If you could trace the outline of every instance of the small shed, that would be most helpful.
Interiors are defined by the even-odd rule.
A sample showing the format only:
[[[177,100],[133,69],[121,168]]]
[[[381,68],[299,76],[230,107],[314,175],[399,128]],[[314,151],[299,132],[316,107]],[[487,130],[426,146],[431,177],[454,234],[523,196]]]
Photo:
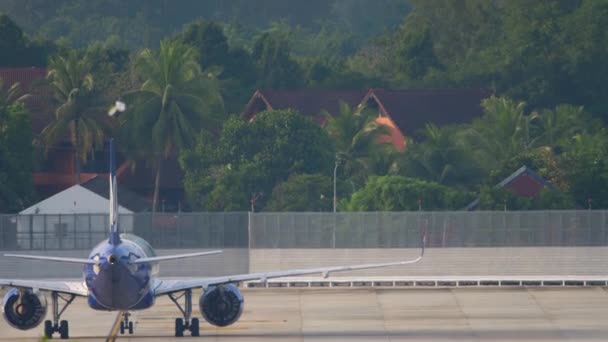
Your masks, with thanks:
[[[524,165],[509,176],[496,185],[496,187],[504,188],[519,196],[531,198],[536,197],[544,188],[554,189],[555,187],[533,170]]]
[[[532,169],[524,165],[497,184],[496,183],[495,188],[503,188],[508,190],[517,196],[522,197],[533,198],[539,195],[540,192],[544,189],[555,189],[555,187],[549,182]],[[480,200],[478,197],[465,208],[468,211],[477,210]]]

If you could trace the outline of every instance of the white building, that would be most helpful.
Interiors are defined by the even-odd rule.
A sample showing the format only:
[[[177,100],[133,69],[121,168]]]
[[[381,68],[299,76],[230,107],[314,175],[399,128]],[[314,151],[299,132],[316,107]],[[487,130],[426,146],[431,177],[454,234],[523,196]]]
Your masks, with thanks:
[[[17,243],[20,249],[86,249],[108,237],[109,224],[108,220],[109,204],[109,184],[106,178],[102,176],[98,176],[88,182],[73,186],[25,209],[19,213],[17,220]],[[134,213],[145,210],[147,206],[144,200],[127,190],[119,187],[118,192],[119,209],[119,225],[121,232],[132,233],[134,225]]]

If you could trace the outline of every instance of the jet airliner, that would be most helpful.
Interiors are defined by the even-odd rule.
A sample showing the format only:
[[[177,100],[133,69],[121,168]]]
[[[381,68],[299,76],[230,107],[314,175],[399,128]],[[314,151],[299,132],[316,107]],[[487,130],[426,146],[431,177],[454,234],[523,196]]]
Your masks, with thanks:
[[[271,278],[315,274],[321,274],[324,278],[335,272],[414,264],[424,256],[425,234],[421,237],[421,254],[415,259],[394,262],[291,270],[261,273],[255,273],[207,278],[197,278],[174,280],[158,278],[159,263],[166,260],[197,257],[222,253],[218,250],[158,257],[151,246],[142,238],[129,234],[119,234],[114,142],[110,139],[110,156],[109,237],[94,248],[88,258],[73,258],[9,254],[4,255],[9,257],[78,264],[83,265],[84,278],[82,282],[75,282],[43,280],[10,280],[0,279],[0,287],[9,287],[2,304],[3,316],[10,326],[22,330],[33,329],[42,323],[47,313],[47,300],[45,294],[50,295],[52,305],[52,320],[44,320],[44,335],[50,339],[57,332],[62,340],[69,338],[68,320],[60,320],[63,313],[77,297],[86,298],[89,307],[94,310],[117,311],[121,313],[120,333],[133,334],[133,323],[129,318],[129,312],[151,308],[159,296],[167,295],[181,312],[181,317],[175,319],[175,337],[182,337],[187,330],[191,336],[199,336],[199,319],[192,316],[192,289],[203,289],[199,302],[199,308],[203,318],[209,323],[216,326],[227,326],[237,322],[243,311],[244,298],[237,286],[240,282],[257,280],[264,282]]]

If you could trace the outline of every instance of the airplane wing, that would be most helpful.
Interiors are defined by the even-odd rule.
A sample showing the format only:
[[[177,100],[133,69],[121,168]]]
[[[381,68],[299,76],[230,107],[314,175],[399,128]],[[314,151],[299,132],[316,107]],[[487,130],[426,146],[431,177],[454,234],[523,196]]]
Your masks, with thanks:
[[[282,271],[254,273],[237,275],[207,278],[175,280],[159,280],[154,289],[156,297],[157,296],[193,288],[206,288],[209,286],[246,281],[257,280],[266,281],[267,279],[285,277],[315,274],[321,274],[324,278],[328,277],[331,273],[367,269],[413,264],[421,260],[424,254],[426,236],[422,237],[422,245],[420,254],[417,258],[408,260],[385,263],[378,263],[316,268],[288,270]]]
[[[51,291],[85,297],[88,296],[88,290],[82,281],[57,281],[35,280],[14,280],[0,279],[0,288],[9,287],[32,289],[44,291]]]
[[[214,251],[200,252],[184,254],[173,255],[163,256],[151,257],[137,259],[131,263],[135,264],[148,263],[153,263],[161,261],[180,259],[187,258],[202,256],[212,255],[222,253],[222,250],[216,250]]]
[[[36,260],[43,261],[48,261],[68,263],[89,264],[93,265],[99,262],[92,259],[76,258],[57,257],[47,256],[29,255],[11,254],[4,254],[5,257],[9,257],[16,258]]]

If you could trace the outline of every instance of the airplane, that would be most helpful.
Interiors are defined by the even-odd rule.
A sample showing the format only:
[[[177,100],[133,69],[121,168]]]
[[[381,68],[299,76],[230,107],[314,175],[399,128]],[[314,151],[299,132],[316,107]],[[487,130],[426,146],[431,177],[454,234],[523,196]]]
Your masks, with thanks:
[[[57,332],[62,340],[69,338],[69,326],[67,320],[60,320],[61,316],[77,297],[85,297],[89,307],[94,310],[118,311],[122,314],[119,332],[133,334],[133,323],[129,318],[131,311],[148,309],[153,306],[157,297],[167,295],[183,315],[175,320],[175,337],[183,337],[186,330],[193,336],[200,336],[199,319],[192,316],[192,289],[203,289],[199,302],[199,308],[204,320],[213,325],[223,327],[235,323],[243,313],[244,298],[237,285],[246,281],[260,281],[264,283],[270,278],[315,274],[320,274],[326,278],[332,273],[347,271],[413,264],[421,260],[424,255],[426,234],[422,234],[420,255],[415,259],[383,263],[303,269],[244,274],[206,278],[196,278],[175,280],[158,278],[159,262],[177,259],[199,257],[221,253],[221,250],[164,256],[157,256],[148,242],[134,235],[119,233],[114,142],[110,139],[110,156],[109,237],[94,247],[88,258],[78,258],[9,254],[3,256],[8,257],[77,264],[83,265],[84,280],[80,282],[41,280],[0,280],[0,287],[9,287],[2,304],[3,316],[9,325],[19,330],[28,330],[39,326],[47,314],[47,300],[44,293],[50,293],[52,304],[52,320],[44,320],[44,335],[50,339]]]

